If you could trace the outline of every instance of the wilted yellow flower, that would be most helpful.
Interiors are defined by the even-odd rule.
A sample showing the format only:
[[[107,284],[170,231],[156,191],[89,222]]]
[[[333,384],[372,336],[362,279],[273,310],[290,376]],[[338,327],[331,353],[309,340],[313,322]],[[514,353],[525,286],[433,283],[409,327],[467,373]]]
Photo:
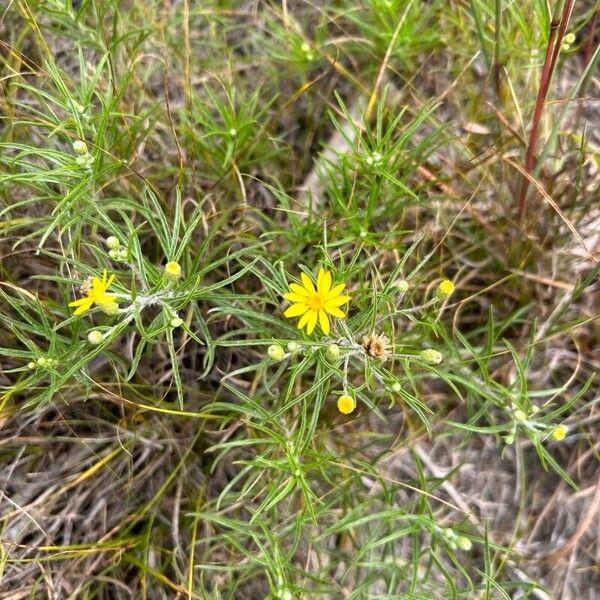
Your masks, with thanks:
[[[102,306],[115,303],[116,297],[106,293],[115,277],[114,275],[107,277],[107,271],[104,269],[102,279],[94,276],[84,298],[69,303],[69,307],[76,307],[74,314],[75,316],[83,313],[90,309],[95,304]]]
[[[356,406],[354,398],[348,394],[344,394],[338,398],[337,405],[339,411],[344,414],[349,414],[353,412]]]
[[[287,318],[301,317],[298,323],[298,329],[306,328],[308,335],[313,332],[318,321],[324,334],[329,334],[330,330],[329,315],[339,318],[345,318],[346,315],[339,307],[349,302],[351,297],[342,294],[347,284],[341,283],[332,287],[332,277],[330,272],[321,268],[318,273],[316,289],[312,281],[305,273],[301,273],[302,285],[294,283],[289,284],[290,291],[282,296],[293,303],[284,313]]]

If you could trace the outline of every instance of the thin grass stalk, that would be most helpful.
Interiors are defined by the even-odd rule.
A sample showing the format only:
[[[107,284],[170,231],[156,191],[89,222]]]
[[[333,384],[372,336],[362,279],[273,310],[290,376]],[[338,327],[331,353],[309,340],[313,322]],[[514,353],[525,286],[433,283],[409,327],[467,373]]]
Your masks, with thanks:
[[[574,0],[558,0],[550,26],[550,30],[538,93],[536,100],[525,160],[525,173],[531,175],[535,165],[535,154],[539,137],[539,130],[542,113],[560,48],[569,19],[573,9]],[[528,177],[523,175],[519,197],[519,220],[522,221],[525,215],[527,197],[530,181]]]

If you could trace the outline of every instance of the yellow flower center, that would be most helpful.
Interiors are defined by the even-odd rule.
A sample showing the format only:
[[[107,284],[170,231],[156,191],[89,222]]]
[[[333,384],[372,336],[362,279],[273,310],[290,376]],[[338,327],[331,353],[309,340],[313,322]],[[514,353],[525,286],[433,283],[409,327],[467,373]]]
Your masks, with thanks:
[[[308,303],[309,307],[314,310],[322,310],[325,306],[325,298],[321,294],[317,293],[309,297]]]

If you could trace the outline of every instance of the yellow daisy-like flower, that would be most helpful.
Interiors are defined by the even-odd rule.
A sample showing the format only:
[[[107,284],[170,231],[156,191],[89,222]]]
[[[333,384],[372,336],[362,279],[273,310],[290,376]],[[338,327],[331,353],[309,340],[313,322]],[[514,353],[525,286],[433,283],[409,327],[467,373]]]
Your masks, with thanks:
[[[87,291],[85,297],[69,303],[69,307],[77,307],[74,313],[75,316],[83,313],[90,309],[94,304],[101,305],[107,305],[115,303],[116,297],[106,293],[115,277],[114,275],[107,277],[107,271],[104,269],[102,279],[93,276],[90,287]]]
[[[345,318],[346,315],[339,307],[349,302],[351,297],[342,294],[347,284],[341,283],[332,287],[332,277],[330,272],[321,268],[318,274],[316,287],[308,276],[302,272],[301,277],[302,285],[294,283],[289,284],[290,291],[282,296],[294,304],[284,312],[284,316],[289,318],[300,317],[297,328],[301,329],[306,326],[306,330],[309,335],[313,332],[318,321],[321,329],[326,336],[330,331],[329,315],[339,318]]]

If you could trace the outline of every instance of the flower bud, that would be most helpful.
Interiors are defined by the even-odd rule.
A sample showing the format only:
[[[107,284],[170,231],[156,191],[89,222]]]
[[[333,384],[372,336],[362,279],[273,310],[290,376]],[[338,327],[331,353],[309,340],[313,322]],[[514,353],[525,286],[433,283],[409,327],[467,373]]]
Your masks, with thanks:
[[[127,258],[128,253],[126,248],[118,248],[120,249],[116,250],[117,254],[117,258],[120,260],[125,261]]]
[[[93,330],[88,333],[87,337],[88,341],[91,345],[98,345],[102,343],[104,339],[104,338],[103,334],[99,331],[97,330]]]
[[[507,445],[510,445],[514,443],[514,439],[515,439],[513,434],[509,434],[503,437],[504,441]]]
[[[407,280],[403,279],[397,281],[395,285],[396,289],[402,294],[407,292],[409,288],[409,284]]]
[[[170,321],[170,326],[174,328],[178,328],[179,327],[183,324],[183,320],[179,317],[173,317]]]
[[[27,367],[30,369],[35,369],[36,367],[37,366],[35,362],[31,361],[32,362],[28,362]]]
[[[456,541],[458,547],[462,550],[467,551],[471,550],[472,546],[472,541],[468,538],[463,536],[459,536]]]
[[[300,346],[297,342],[293,341],[289,341],[291,342],[288,342],[287,347],[288,352],[293,353],[297,352],[300,348]]]
[[[441,363],[443,359],[442,355],[439,351],[432,349],[425,349],[420,352],[420,358],[428,364],[432,365],[436,365]]]
[[[48,366],[48,361],[45,357],[41,357],[36,360],[38,366],[44,368]]]
[[[455,287],[452,281],[445,279],[438,286],[436,290],[436,297],[440,299],[445,299],[449,297],[454,291]]]
[[[519,409],[518,409],[514,411],[514,417],[517,422],[523,422],[527,420],[527,414],[523,411]]]
[[[80,140],[76,140],[72,145],[74,152],[78,154],[79,155],[84,155],[88,152],[88,148],[86,143],[84,141]]]
[[[109,249],[114,250],[119,248],[121,244],[117,237],[113,236],[108,236],[105,241],[106,245]]]
[[[269,357],[273,360],[278,362],[282,361],[285,357],[285,352],[283,348],[278,344],[274,344],[269,346],[267,352]]]
[[[552,436],[555,440],[560,441],[564,439],[566,435],[567,431],[567,430],[566,426],[561,424],[556,427],[552,430]]]
[[[178,280],[181,276],[181,268],[180,264],[174,261],[169,261],[165,266],[165,274],[167,278],[173,281]]]
[[[356,406],[354,398],[348,394],[344,394],[338,398],[337,403],[337,407],[340,412],[344,414],[349,414],[353,412]]]
[[[119,312],[119,305],[115,302],[108,302],[110,303],[101,304],[99,305],[101,310],[107,315],[112,316],[116,316]]]
[[[327,347],[326,352],[326,356],[328,360],[333,361],[337,360],[339,358],[340,354],[340,349],[338,345],[336,344],[331,344]]]
[[[400,383],[399,382],[395,382],[390,386],[390,390],[395,393],[399,393],[400,392],[402,388]]]
[[[571,33],[566,34],[563,39],[563,43],[570,45],[574,43],[576,39],[576,37],[574,33],[570,32]]]

